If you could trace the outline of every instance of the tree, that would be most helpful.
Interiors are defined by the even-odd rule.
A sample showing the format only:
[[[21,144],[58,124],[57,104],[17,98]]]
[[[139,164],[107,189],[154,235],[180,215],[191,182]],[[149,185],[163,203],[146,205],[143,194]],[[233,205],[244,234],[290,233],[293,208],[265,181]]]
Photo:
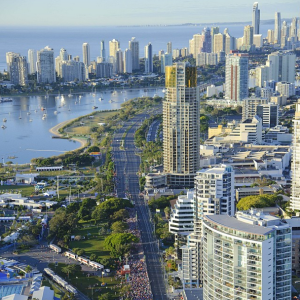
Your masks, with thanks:
[[[32,271],[32,267],[28,265],[27,265],[25,269],[25,270],[26,273],[30,273]]]
[[[125,232],[128,228],[128,224],[122,221],[117,221],[112,224],[111,229],[113,233],[121,233]]]
[[[98,257],[94,254],[91,254],[90,256],[90,260],[95,261],[97,258]]]
[[[169,219],[171,211],[170,207],[166,207],[164,210],[165,215],[167,219]]]
[[[105,239],[104,244],[105,248],[110,251],[111,255],[111,256],[116,257],[123,256],[130,251],[131,248],[133,243],[137,243],[139,241],[138,237],[137,237],[130,233],[114,233],[110,235]]]
[[[98,295],[98,300],[109,300],[110,298],[108,294],[106,293],[104,294],[103,294],[99,296]]]
[[[96,146],[92,146],[88,148],[87,151],[88,153],[95,152],[100,152],[100,148]]]
[[[67,265],[61,269],[63,273],[64,273],[68,274],[68,278],[69,278],[69,274],[75,272],[81,271],[81,266],[76,264],[70,264],[68,265]]]
[[[78,255],[81,256],[85,254],[85,250],[81,249],[80,248],[77,252]]]
[[[112,219],[115,221],[124,221],[124,220],[129,218],[129,212],[125,209],[121,209],[117,211],[113,214]]]
[[[248,196],[240,199],[237,205],[237,209],[240,210],[247,210],[251,208],[259,208],[275,206],[277,200],[279,200],[277,196],[277,195],[257,195],[253,196]]]

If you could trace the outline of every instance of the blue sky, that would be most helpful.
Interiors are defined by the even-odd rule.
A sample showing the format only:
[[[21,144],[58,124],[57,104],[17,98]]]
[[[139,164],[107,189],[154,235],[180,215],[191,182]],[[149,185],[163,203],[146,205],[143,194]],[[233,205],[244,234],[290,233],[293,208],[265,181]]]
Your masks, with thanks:
[[[105,0],[16,0],[0,0],[0,26],[79,26],[143,25],[163,25],[189,23],[201,23],[230,22],[234,21],[239,22],[251,20],[252,5],[254,1],[236,0],[215,0],[211,1],[205,0],[127,0],[115,0],[111,1]],[[300,16],[300,11],[299,0],[276,1],[268,0],[258,1],[261,12],[261,19],[273,19],[275,11],[280,11],[283,18],[290,18],[296,16]]]

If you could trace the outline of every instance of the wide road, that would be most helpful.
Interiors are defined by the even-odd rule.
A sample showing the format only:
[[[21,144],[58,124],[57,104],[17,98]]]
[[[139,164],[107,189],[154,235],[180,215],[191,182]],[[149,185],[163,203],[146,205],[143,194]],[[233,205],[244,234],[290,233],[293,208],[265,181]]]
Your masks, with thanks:
[[[141,232],[143,247],[145,255],[151,288],[154,300],[163,300],[168,299],[164,282],[162,267],[160,262],[159,251],[157,241],[153,234],[153,228],[150,219],[148,208],[145,204],[143,198],[139,198],[139,185],[137,171],[138,173],[140,162],[140,157],[135,154],[139,151],[134,144],[134,134],[137,128],[140,126],[144,119],[150,116],[147,114],[141,114],[128,121],[127,121],[121,129],[116,132],[114,138],[112,146],[113,150],[113,154],[116,172],[116,192],[119,197],[125,197],[125,192],[134,201],[138,216],[139,229]],[[120,150],[123,134],[127,132],[124,142],[124,150]]]

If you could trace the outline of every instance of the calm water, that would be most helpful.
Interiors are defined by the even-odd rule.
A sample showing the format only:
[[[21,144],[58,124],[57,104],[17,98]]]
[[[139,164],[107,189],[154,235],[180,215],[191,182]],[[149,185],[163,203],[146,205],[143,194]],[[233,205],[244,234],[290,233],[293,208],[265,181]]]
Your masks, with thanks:
[[[162,89],[148,89],[147,91],[143,89],[137,89],[133,90],[120,90],[113,94],[109,91],[99,93],[94,97],[91,93],[83,94],[81,99],[75,95],[70,98],[67,96],[57,99],[50,95],[48,99],[43,96],[19,97],[13,98],[13,102],[5,103],[0,104],[0,125],[5,124],[6,129],[0,128],[0,159],[6,161],[10,160],[16,163],[28,163],[32,158],[39,157],[48,157],[54,155],[58,155],[66,151],[73,150],[81,145],[77,142],[60,139],[52,139],[52,135],[49,131],[49,129],[61,122],[87,114],[94,111],[93,106],[98,106],[98,110],[118,109],[125,100],[143,96],[152,96],[155,94],[162,96]],[[46,108],[47,118],[43,120],[42,118],[44,113],[40,107]],[[8,156],[16,156],[17,158],[9,160]],[[3,118],[7,118],[7,122],[3,123]],[[100,103],[99,99],[100,97],[104,99]],[[110,98],[115,102],[109,103]]]
[[[157,27],[154,26],[150,27],[0,27],[0,71],[6,68],[5,53],[11,51],[27,56],[28,49],[32,49],[39,50],[48,45],[53,48],[55,52],[55,56],[58,56],[60,48],[65,48],[73,57],[78,55],[82,58],[82,43],[87,42],[90,44],[91,60],[95,60],[100,54],[100,41],[105,40],[106,54],[108,57],[108,42],[114,38],[120,40],[120,46],[123,51],[128,47],[128,42],[132,37],[136,37],[140,44],[140,56],[144,58],[144,46],[151,41],[153,48],[153,53],[157,54],[159,50],[164,49],[166,52],[166,45],[168,41],[172,41],[173,49],[187,47],[189,46],[189,40],[194,34],[201,33],[203,26],[165,26]],[[243,36],[243,29],[245,24],[234,25],[222,24],[218,24],[222,33],[227,26],[231,35],[235,37],[239,37]],[[273,24],[265,25],[261,25],[261,32],[265,37],[269,28],[273,29]]]

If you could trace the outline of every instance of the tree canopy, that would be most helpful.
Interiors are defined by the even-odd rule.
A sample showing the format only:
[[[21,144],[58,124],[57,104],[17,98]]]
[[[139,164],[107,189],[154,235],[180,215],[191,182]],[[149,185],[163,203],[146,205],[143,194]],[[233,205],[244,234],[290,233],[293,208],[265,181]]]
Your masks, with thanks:
[[[131,244],[139,242],[139,238],[134,235],[130,233],[114,233],[105,238],[104,245],[106,249],[110,251],[111,255],[111,256],[116,257],[123,256],[127,253],[129,253],[133,245]]]
[[[247,210],[251,208],[257,208],[270,207],[275,206],[276,201],[280,199],[278,198],[281,196],[273,195],[256,195],[254,196],[248,196],[240,199],[240,200],[237,205],[237,209],[240,210]]]

